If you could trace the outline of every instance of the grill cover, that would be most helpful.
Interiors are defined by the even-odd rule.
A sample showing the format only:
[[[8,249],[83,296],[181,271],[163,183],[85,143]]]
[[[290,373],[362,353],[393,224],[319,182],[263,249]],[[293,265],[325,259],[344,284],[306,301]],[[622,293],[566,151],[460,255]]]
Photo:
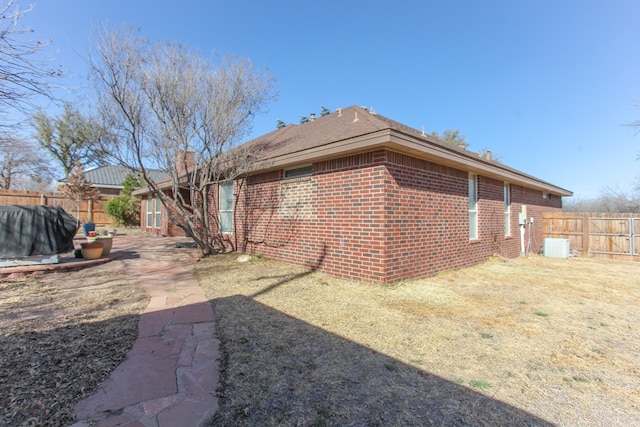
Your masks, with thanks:
[[[73,251],[73,240],[78,228],[78,221],[59,206],[0,206],[0,258],[9,258],[44,255],[53,255]]]

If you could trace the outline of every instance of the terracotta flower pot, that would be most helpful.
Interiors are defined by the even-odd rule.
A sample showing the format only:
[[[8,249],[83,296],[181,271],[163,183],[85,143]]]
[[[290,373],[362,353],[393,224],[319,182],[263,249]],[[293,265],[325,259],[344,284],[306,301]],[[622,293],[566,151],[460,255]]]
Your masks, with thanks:
[[[112,248],[113,237],[109,236],[97,236],[96,238],[96,242],[100,242],[104,245],[103,249],[102,256],[105,256],[109,254]]]
[[[89,260],[101,258],[104,247],[104,243],[95,241],[97,242],[91,242],[81,243],[81,252],[84,259],[89,259]]]

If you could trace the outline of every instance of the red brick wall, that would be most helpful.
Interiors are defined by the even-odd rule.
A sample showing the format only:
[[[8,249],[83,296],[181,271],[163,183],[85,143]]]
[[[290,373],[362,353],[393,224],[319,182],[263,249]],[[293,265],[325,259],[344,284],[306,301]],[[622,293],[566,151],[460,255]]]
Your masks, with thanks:
[[[310,268],[317,268],[334,275],[367,281],[390,282],[431,275],[438,272],[477,264],[495,254],[515,258],[520,252],[520,235],[517,216],[523,204],[527,204],[527,216],[535,219],[530,229],[533,251],[540,250],[542,242],[542,212],[561,209],[560,197],[543,198],[542,192],[511,185],[511,236],[505,236],[504,217],[503,182],[479,176],[479,239],[469,241],[468,188],[468,172],[384,150],[315,163],[312,176],[289,180],[283,179],[281,171],[251,177],[236,184],[235,234],[226,236],[232,249],[250,253],[262,253],[269,257],[283,260]],[[212,212],[216,212],[217,203],[211,199]]]
[[[390,180],[386,196],[387,232],[387,260],[386,273],[388,282],[431,275],[439,271],[458,268],[478,261],[470,258],[472,254],[468,236],[468,173],[396,153],[388,152]]]
[[[512,232],[515,238],[520,242],[520,231],[518,223],[518,215],[521,211],[524,204],[526,206],[527,214],[527,218],[533,218],[533,224],[528,224],[525,228],[525,245],[527,248],[529,240],[531,243],[531,251],[536,254],[542,250],[543,242],[543,229],[542,218],[543,212],[562,211],[562,200],[560,196],[548,195],[545,199],[542,192],[518,186],[512,185]],[[516,257],[519,253],[512,255]]]
[[[174,222],[170,219],[166,211],[166,208],[163,207],[162,212],[161,223],[161,231],[162,235],[166,236],[179,237],[183,237],[186,235],[185,231],[181,228]]]
[[[317,268],[338,276],[380,281],[384,276],[384,180],[385,170],[378,153],[369,153],[336,160],[313,164],[313,176],[287,180],[272,175],[252,177],[243,189],[236,213],[236,224],[241,250],[251,253],[263,253],[269,257],[280,259],[310,268]]]

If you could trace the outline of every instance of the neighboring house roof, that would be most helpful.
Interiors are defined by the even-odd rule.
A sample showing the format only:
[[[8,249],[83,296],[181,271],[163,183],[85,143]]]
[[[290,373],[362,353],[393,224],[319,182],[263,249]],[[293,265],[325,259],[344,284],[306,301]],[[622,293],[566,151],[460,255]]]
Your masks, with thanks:
[[[98,167],[84,171],[85,180],[91,183],[93,187],[106,188],[113,188],[122,189],[123,185],[122,184],[128,175],[132,173],[130,169],[126,167],[115,165],[105,165],[107,166]],[[164,171],[153,169],[147,169],[147,171],[152,180],[158,182],[166,179],[168,175]],[[62,184],[66,183],[67,179],[66,178],[59,181]]]
[[[303,124],[287,126],[264,135],[247,143],[254,147],[251,152],[260,153],[257,157],[262,159],[256,166],[257,170],[280,169],[378,148],[388,148],[408,155],[517,184],[561,196],[572,196],[572,192],[544,181],[468,150],[422,132],[361,107],[351,106]]]

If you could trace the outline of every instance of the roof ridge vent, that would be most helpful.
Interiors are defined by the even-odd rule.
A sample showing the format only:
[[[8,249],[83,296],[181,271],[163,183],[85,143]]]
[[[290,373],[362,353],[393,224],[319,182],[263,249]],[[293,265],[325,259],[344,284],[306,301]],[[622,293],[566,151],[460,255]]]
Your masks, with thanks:
[[[422,126],[422,130],[421,135],[424,137],[426,137],[425,128],[426,127]]]
[[[342,108],[338,108],[337,110],[338,114],[338,117],[342,117]]]
[[[358,114],[357,110],[356,112],[355,110],[355,115],[354,119],[352,123],[354,123],[358,121],[359,121]]]

